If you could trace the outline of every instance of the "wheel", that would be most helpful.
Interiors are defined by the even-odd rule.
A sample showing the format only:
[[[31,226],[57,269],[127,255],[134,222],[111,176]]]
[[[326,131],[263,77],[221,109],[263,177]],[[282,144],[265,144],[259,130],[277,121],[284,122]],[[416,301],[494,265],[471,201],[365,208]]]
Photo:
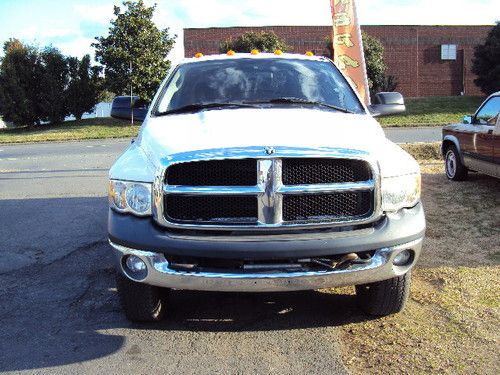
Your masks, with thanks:
[[[447,150],[445,156],[445,169],[448,179],[457,181],[461,181],[466,179],[468,174],[467,168],[462,164],[459,153],[455,145],[451,145]]]
[[[128,320],[135,322],[154,322],[159,321],[163,318],[165,307],[165,301],[162,297],[165,293],[164,289],[157,287],[132,281],[121,274],[117,274],[116,279],[117,289],[122,307]]]
[[[359,305],[364,312],[371,315],[380,316],[384,316],[397,313],[403,310],[409,295],[411,275],[409,271],[405,275],[378,282],[356,286],[356,295]]]

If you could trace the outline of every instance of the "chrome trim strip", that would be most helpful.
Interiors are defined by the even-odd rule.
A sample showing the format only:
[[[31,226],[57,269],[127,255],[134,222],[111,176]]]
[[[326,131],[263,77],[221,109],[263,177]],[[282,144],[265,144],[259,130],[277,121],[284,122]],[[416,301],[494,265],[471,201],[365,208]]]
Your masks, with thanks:
[[[257,186],[241,187],[243,186],[186,186],[168,185],[163,186],[163,192],[166,194],[196,195],[254,195],[262,193],[262,189]]]
[[[283,202],[282,195],[277,192],[282,186],[282,182],[281,178],[282,174],[282,164],[281,160],[275,159],[270,160],[258,160],[258,185],[262,192],[258,197],[258,225],[278,225],[283,222],[282,215],[282,208]]]
[[[273,177],[255,186],[192,186],[164,185],[163,190],[164,194],[199,195],[255,195],[260,194],[264,196],[269,200],[271,193],[274,193],[276,199],[276,193],[285,194],[313,194],[322,193],[345,192],[350,192],[367,190],[371,191],[375,189],[375,184],[373,180],[356,183],[317,184],[305,185],[284,185],[273,187],[273,180],[276,185],[280,185],[280,182],[276,183],[281,177],[272,172]],[[263,163],[266,161],[261,161],[258,163]]]
[[[346,269],[318,271],[293,271],[289,272],[271,271],[259,273],[253,272],[191,272],[174,270],[170,268],[164,254],[131,249],[115,244],[110,241],[110,245],[114,248],[118,266],[125,275],[127,274],[123,267],[122,256],[133,255],[140,257],[146,264],[148,268],[147,276],[138,282],[168,288],[192,290],[246,292],[257,292],[307,290],[353,285],[364,284],[388,279],[405,274],[415,265],[420,255],[423,238],[412,242],[388,248],[377,249],[370,262],[362,264],[356,264]],[[411,263],[403,267],[393,265],[393,260],[398,253],[407,249],[411,249],[416,253]]]
[[[367,224],[374,222],[382,216],[380,186],[380,168],[377,160],[365,151],[358,150],[322,147],[314,149],[295,147],[274,147],[276,151],[274,155],[267,155],[262,147],[247,147],[245,148],[230,148],[198,151],[175,154],[161,160],[162,168],[157,171],[153,188],[154,203],[153,216],[159,225],[170,228],[202,230],[256,230],[260,228],[271,229],[309,229]],[[238,159],[246,159],[252,158],[257,160],[258,176],[257,186],[247,187],[237,187],[235,191],[237,195],[244,195],[248,192],[258,196],[258,219],[257,223],[235,225],[215,223],[173,223],[168,221],[164,213],[163,196],[165,191],[172,193],[172,188],[186,194],[217,194],[214,189],[218,190],[219,194],[232,195],[226,190],[232,187],[193,187],[164,186],[166,171],[170,166],[181,163],[209,160]],[[282,220],[282,200],[283,194],[307,194],[310,187],[313,189],[312,194],[336,191],[355,191],[364,189],[374,191],[374,207],[373,214],[369,217],[359,219],[347,220],[340,218],[336,221],[299,223],[295,222],[286,222]],[[340,158],[366,161],[372,169],[372,180],[350,184],[343,184],[307,185],[307,190],[301,192],[297,191],[304,186],[283,186],[281,176],[281,162],[282,158]],[[325,190],[332,188],[336,190]]]
[[[367,191],[371,191],[375,189],[375,184],[373,180],[363,182],[355,183],[347,183],[325,184],[304,185],[284,186],[278,190],[279,193],[286,194],[307,194],[330,193],[342,192]]]

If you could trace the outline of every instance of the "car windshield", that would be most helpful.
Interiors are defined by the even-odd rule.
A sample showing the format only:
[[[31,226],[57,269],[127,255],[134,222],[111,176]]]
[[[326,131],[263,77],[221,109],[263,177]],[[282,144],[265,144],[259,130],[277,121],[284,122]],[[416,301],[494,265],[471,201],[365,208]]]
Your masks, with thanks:
[[[182,64],[176,69],[163,92],[156,110],[157,115],[199,110],[206,108],[247,106],[252,104],[259,105],[266,104],[283,106],[287,105],[314,106],[328,110],[338,110],[354,113],[365,113],[363,107],[346,80],[330,61],[274,58],[257,59],[251,58],[237,59],[213,60]]]

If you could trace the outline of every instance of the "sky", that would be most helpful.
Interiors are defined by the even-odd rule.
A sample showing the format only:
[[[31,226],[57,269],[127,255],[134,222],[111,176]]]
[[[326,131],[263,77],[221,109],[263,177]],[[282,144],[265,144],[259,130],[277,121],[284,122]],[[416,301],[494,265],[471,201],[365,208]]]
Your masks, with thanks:
[[[121,0],[0,0],[0,44],[13,37],[28,43],[41,46],[52,45],[60,49],[64,54],[80,57],[88,53],[93,54],[91,44],[96,36],[107,35],[110,21],[113,17],[113,5],[121,5]],[[178,35],[177,42],[169,58],[176,61],[184,56],[183,37],[183,28],[243,26],[288,25],[331,25],[330,0],[144,0],[148,5],[157,4],[154,20],[159,28],[170,28],[171,33]],[[357,0],[357,6],[360,23],[366,25],[437,25],[454,25],[458,24],[475,25],[493,24],[500,19],[498,0]]]

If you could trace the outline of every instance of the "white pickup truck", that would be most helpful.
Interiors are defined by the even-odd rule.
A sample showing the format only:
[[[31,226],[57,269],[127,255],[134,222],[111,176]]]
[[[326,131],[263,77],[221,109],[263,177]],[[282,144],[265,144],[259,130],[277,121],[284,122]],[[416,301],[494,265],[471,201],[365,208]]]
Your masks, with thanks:
[[[116,254],[118,291],[126,316],[133,321],[155,321],[161,319],[168,306],[168,289],[243,292],[261,292],[307,290],[354,285],[361,306],[368,314],[385,315],[401,311],[408,296],[411,270],[418,260],[425,231],[425,220],[420,198],[421,177],[418,164],[411,156],[387,139],[374,117],[402,112],[406,109],[399,93],[379,93],[377,104],[366,107],[338,68],[328,58],[291,54],[254,53],[202,56],[184,60],[170,71],[152,102],[137,138],[112,166],[109,175],[109,241]]]

